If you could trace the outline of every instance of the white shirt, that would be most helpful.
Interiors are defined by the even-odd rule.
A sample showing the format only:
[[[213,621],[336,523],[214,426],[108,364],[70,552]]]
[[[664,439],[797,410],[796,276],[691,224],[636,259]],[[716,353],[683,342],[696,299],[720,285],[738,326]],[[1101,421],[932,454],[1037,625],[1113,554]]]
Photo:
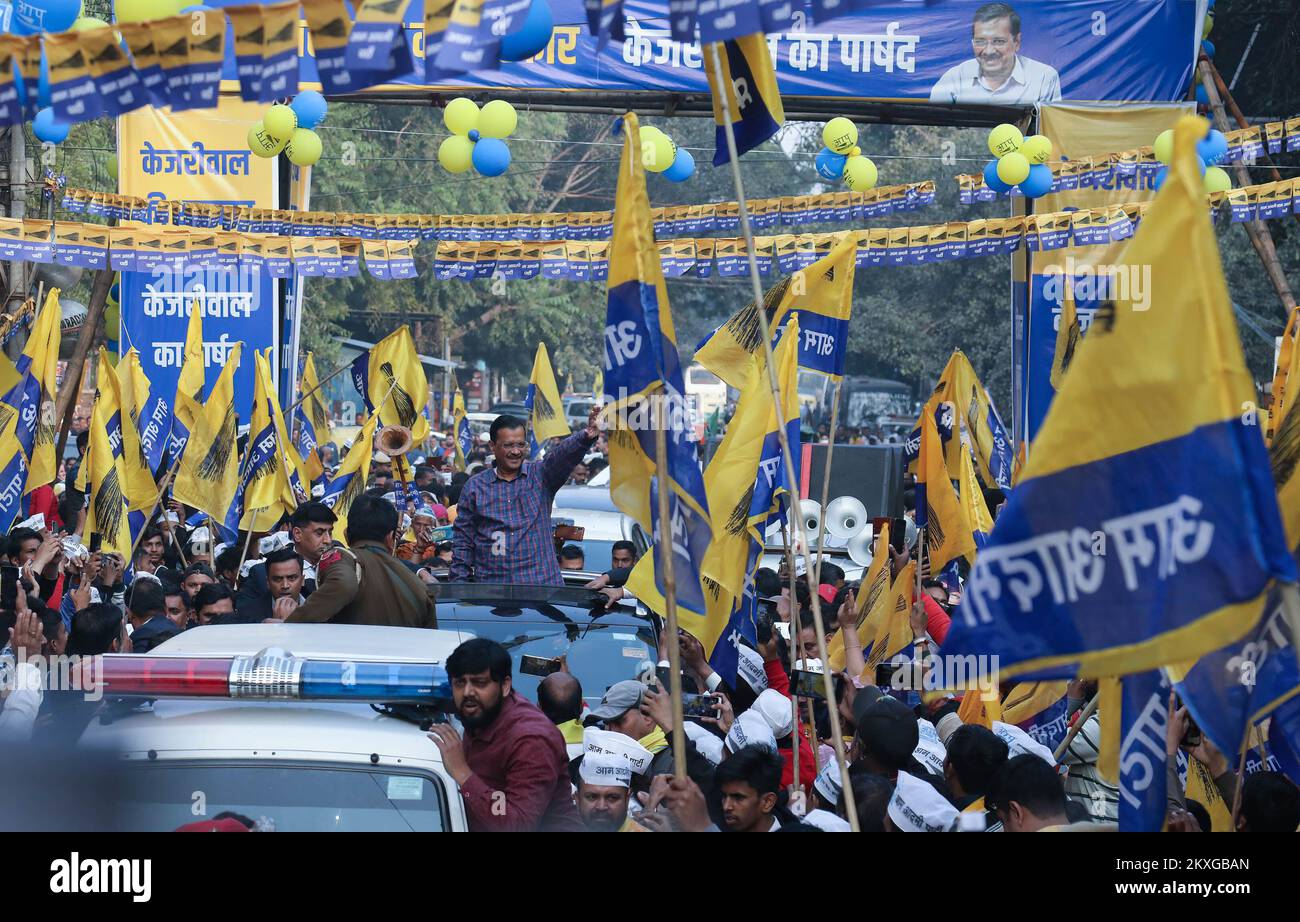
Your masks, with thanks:
[[[940,103],[984,103],[1004,105],[1026,105],[1038,102],[1053,102],[1061,99],[1059,74],[1053,67],[1018,54],[1011,75],[996,89],[991,88],[981,75],[979,60],[972,58],[947,70],[931,90],[930,101]]]

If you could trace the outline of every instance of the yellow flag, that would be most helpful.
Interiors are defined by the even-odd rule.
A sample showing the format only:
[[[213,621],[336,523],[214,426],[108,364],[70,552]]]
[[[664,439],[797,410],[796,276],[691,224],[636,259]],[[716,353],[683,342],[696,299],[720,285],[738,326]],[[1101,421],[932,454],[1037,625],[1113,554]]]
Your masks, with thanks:
[[[116,371],[122,412],[122,461],[129,509],[133,511],[149,511],[158,497],[158,490],[141,443],[138,425],[140,410],[148,396],[149,383],[140,364],[138,351],[132,346],[118,363]]]
[[[49,290],[44,306],[38,315],[22,354],[31,362],[29,368],[34,382],[39,388],[39,399],[32,452],[29,464],[29,476],[26,492],[30,492],[40,486],[51,483],[56,479],[58,462],[55,456],[56,422],[54,418],[54,406],[57,395],[57,370],[61,340],[61,323],[62,313],[59,301],[59,288]]]
[[[593,383],[593,396],[598,402],[603,402],[604,386],[604,378],[603,369],[598,367],[596,371]]]
[[[368,477],[378,416],[371,413],[355,438],[332,480],[327,485],[322,500],[334,513],[337,519],[333,534],[335,539],[346,544],[345,536],[349,511],[352,503],[364,490]]]
[[[963,723],[973,723],[991,730],[993,722],[1002,720],[1000,703],[995,696],[989,700],[985,700],[980,690],[975,688],[967,688],[963,696],[957,714]]]
[[[1058,702],[1067,694],[1069,682],[1064,681],[1021,682],[1010,689],[1002,703],[1004,722],[1011,724],[1019,724],[1034,717]]]
[[[800,345],[798,362],[801,367],[836,378],[843,374],[855,271],[856,237],[846,233],[829,253],[803,269],[784,278],[764,294],[762,309],[767,313],[770,333],[783,328],[791,313],[797,311],[805,334]],[[748,357],[763,351],[760,335],[761,328],[756,305],[750,302],[710,335],[697,348],[694,358],[733,388],[743,387],[748,370]]]
[[[273,385],[271,374],[272,350],[269,346],[265,351],[263,358],[268,385],[268,400],[277,438],[277,444],[286,473],[282,481],[282,503],[286,512],[294,510],[300,502],[306,501],[310,497],[311,479],[294,444],[279,402],[277,389]]]
[[[916,492],[918,528],[923,525],[931,573],[937,575],[948,562],[958,557],[974,554],[975,546],[971,525],[949,479],[933,414],[928,406],[922,413],[922,428],[920,458]]]
[[[196,301],[189,316],[184,355],[177,387],[173,427],[173,464],[178,450],[182,453],[202,414],[202,404],[205,388],[205,364],[202,334],[202,309]]]
[[[427,420],[422,412],[428,400],[428,385],[424,370],[415,347],[409,326],[403,325],[354,360],[351,369],[354,385],[365,398],[367,410],[374,412],[374,407],[379,406],[380,426],[401,425],[412,430],[413,441],[418,444],[428,437],[430,429]]]
[[[1071,284],[1067,277],[1061,313],[1059,317],[1054,356],[1050,374],[1050,382],[1053,389],[1058,389],[1079,345],[1081,338],[1081,330]]]
[[[305,472],[312,483],[323,475],[323,465],[316,451],[316,446],[333,441],[329,417],[319,385],[313,352],[308,351],[306,356],[299,384],[300,404],[293,414],[297,429],[297,446]]]
[[[101,536],[103,550],[118,553],[129,559],[132,549],[127,500],[124,491],[125,479],[120,459],[121,435],[121,417],[117,379],[105,349],[101,346],[99,351],[97,377],[98,384],[90,422],[87,455],[82,466],[87,469],[86,491],[89,499],[84,535],[97,534]]]
[[[234,407],[234,374],[240,363],[242,343],[236,343],[205,404],[203,414],[191,441],[192,447],[183,455],[172,493],[178,501],[210,514],[216,521],[224,521],[235,497],[239,481],[239,454],[237,448],[238,417]]]
[[[993,520],[983,496],[969,452],[963,451],[961,455],[961,478],[959,482],[960,502],[972,531],[974,547],[965,555],[970,562],[974,563],[977,550],[984,545],[993,528]]]
[[[866,576],[862,581],[856,599],[859,639],[865,646],[867,639],[862,636],[867,618],[888,593],[890,585],[889,525],[887,521],[882,524],[881,530],[875,537],[872,558]],[[841,671],[845,666],[844,640],[841,632],[837,632],[832,638],[828,646],[828,659],[834,671]]]
[[[784,121],[784,111],[771,52],[763,31],[758,31],[752,34],[706,45],[704,58],[705,70],[710,88],[715,125],[715,148],[714,165],[719,166],[730,161],[729,146],[726,139],[727,121],[723,116],[722,99],[724,93],[739,157],[779,133]]]
[[[1231,804],[1225,803],[1207,768],[1194,758],[1189,758],[1185,790],[1185,798],[1202,804],[1210,815],[1212,832],[1234,832],[1231,816]]]
[[[569,436],[570,430],[564,418],[563,407],[545,343],[538,343],[525,401],[531,412],[531,439],[535,450],[551,438]]]
[[[1011,440],[989,395],[967,357],[958,350],[953,353],[943,371],[924,412],[933,413],[933,405],[948,405],[952,410],[952,432],[946,444],[945,456],[949,474],[953,479],[959,478],[959,458],[965,444],[974,453],[979,476],[989,486],[1005,490],[1010,489],[1015,462]],[[920,420],[914,427],[910,441],[919,437]],[[909,454],[910,469],[915,470],[915,455]]]
[[[881,594],[875,602],[860,631],[866,666],[863,678],[869,681],[873,680],[876,667],[911,644],[914,638],[910,623],[910,612],[914,590],[916,562],[911,560],[892,580],[889,592]],[[888,574],[890,568],[885,564],[883,573]]]
[[[239,527],[243,529],[268,530],[286,510],[284,498],[289,489],[286,466],[280,444],[278,431],[271,408],[275,392],[266,360],[261,353],[255,351],[255,400],[251,416],[247,452],[248,456],[244,463],[242,505],[242,512]]]

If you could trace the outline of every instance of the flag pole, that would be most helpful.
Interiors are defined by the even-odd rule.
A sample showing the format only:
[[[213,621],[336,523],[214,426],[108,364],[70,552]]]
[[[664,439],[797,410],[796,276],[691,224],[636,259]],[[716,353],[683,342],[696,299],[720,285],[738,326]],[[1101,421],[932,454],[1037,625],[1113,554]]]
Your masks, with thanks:
[[[793,494],[799,488],[794,479],[794,466],[792,452],[784,423],[784,403],[781,399],[768,321],[763,306],[763,293],[752,230],[739,163],[739,158],[727,91],[729,85],[723,70],[718,44],[713,42],[707,49],[719,91],[718,98],[738,207],[739,220],[746,247],[746,254],[770,385],[775,406],[781,409],[777,431],[785,468],[787,483]],[[859,831],[855,799],[849,777],[841,724],[834,689],[833,678],[829,670],[824,669],[823,678],[834,751],[843,782],[842,788],[846,817],[853,832]],[[820,598],[815,591],[810,591],[810,598],[820,658],[825,665],[828,661]],[[798,533],[803,540],[806,570],[812,570],[804,521],[798,516]],[[798,738],[794,742],[794,752],[798,751]],[[793,781],[798,785],[799,779],[797,775]]]
[[[789,590],[788,609],[790,616],[791,641],[789,645],[791,674],[795,671],[795,666],[798,656],[798,619],[799,611],[797,601],[795,568],[790,533],[792,516],[799,513],[793,503],[793,493],[785,493],[787,511],[786,521],[781,530],[789,581]],[[798,785],[800,755],[796,736],[796,744],[792,748],[792,777]],[[790,699],[793,718],[793,726],[798,729],[800,717],[798,707],[798,698],[792,693]]]
[[[1078,719],[1068,732],[1066,736],[1058,746],[1054,753],[1054,759],[1058,762],[1083,726],[1097,709],[1099,702],[1099,691],[1093,697],[1081,711]]]
[[[820,586],[820,577],[826,526],[826,509],[829,501],[830,475],[838,421],[838,415],[842,382],[842,378],[834,382],[828,443],[823,475],[821,506],[822,510],[819,526],[815,578],[816,585]]]
[[[686,742],[684,723],[675,577],[672,550],[667,458],[666,403],[666,389],[661,385],[651,397],[656,416],[655,437],[658,514],[659,533],[655,542],[658,552],[657,568],[663,583],[669,668],[669,687],[671,696],[673,768],[674,779],[686,780]]]

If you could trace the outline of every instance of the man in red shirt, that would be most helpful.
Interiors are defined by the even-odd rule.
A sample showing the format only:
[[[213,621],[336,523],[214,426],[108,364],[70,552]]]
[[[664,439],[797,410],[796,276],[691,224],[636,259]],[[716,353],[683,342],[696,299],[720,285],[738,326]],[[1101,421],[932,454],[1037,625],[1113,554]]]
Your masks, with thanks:
[[[773,691],[785,700],[779,708],[764,698],[760,709],[778,741],[778,752],[783,761],[781,784],[784,789],[794,783],[794,754],[793,743],[795,739],[793,713],[789,704],[790,694],[789,678],[783,667],[779,654],[777,635],[774,631],[768,643],[758,645],[769,687],[762,694]],[[799,758],[799,786],[806,791],[810,790],[817,774],[818,769],[814,752],[802,729],[798,734]],[[778,716],[784,717],[779,725],[775,726]]]
[[[513,692],[510,655],[501,644],[478,637],[462,643],[448,659],[446,667],[450,677],[456,711],[465,729],[464,741],[450,724],[436,724],[428,735],[441,751],[443,766],[461,788],[470,831],[580,831],[584,828],[572,800],[566,748],[562,734],[536,706]]]

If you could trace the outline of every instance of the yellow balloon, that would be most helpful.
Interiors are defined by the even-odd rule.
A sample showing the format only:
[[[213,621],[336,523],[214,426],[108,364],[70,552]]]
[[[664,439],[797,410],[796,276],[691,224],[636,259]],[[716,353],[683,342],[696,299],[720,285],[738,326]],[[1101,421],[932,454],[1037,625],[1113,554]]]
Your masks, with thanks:
[[[989,149],[996,158],[1018,150],[1024,140],[1022,133],[1016,126],[1005,123],[997,126],[991,130],[988,140]]]
[[[1008,185],[1017,185],[1028,177],[1030,170],[1030,164],[1028,160],[1023,154],[1014,151],[1001,157],[998,162],[997,169],[998,178]]]
[[[1207,11],[1203,24],[1202,39],[1208,38],[1214,26],[1214,15],[1213,11]]]
[[[826,147],[838,154],[848,154],[858,141],[858,130],[852,121],[845,117],[834,117],[823,127],[822,138]]]
[[[1207,193],[1224,192],[1232,189],[1232,183],[1229,174],[1220,167],[1212,166],[1207,169],[1203,178],[1205,187]]]
[[[504,139],[511,135],[517,127],[518,116],[516,111],[510,103],[504,100],[492,100],[485,105],[479,114],[478,127],[482,137]]]
[[[183,6],[189,5],[190,0],[113,0],[114,22],[127,23],[144,21],[164,18],[177,14]]]
[[[860,155],[847,158],[843,174],[844,181],[852,191],[865,191],[875,187],[878,179],[878,172],[876,166],[869,158]]]
[[[1153,148],[1156,159],[1163,164],[1170,165],[1172,162],[1174,135],[1173,129],[1167,129],[1159,134],[1155,140]]]
[[[79,16],[70,26],[69,31],[83,31],[102,27],[108,24],[104,21],[95,17],[83,16]]]
[[[472,165],[473,142],[463,135],[455,134],[441,141],[437,155],[440,164],[450,173],[462,173],[469,169]]]
[[[657,173],[666,171],[672,164],[676,156],[676,145],[668,136],[659,129],[652,126],[641,129],[640,137],[642,150],[642,164],[647,171]]]
[[[264,116],[262,123],[266,132],[272,137],[287,140],[291,138],[297,127],[297,116],[291,107],[283,104],[278,104],[270,107]]]
[[[284,148],[286,140],[273,137],[265,131],[264,123],[259,121],[249,128],[247,136],[247,145],[254,155],[264,158],[270,158],[275,156]]]
[[[298,128],[294,130],[285,147],[285,153],[291,162],[299,166],[310,166],[319,161],[323,150],[322,142],[318,134],[314,130]]]
[[[464,136],[474,129],[478,127],[480,116],[479,108],[473,101],[465,97],[457,97],[449,102],[444,110],[443,117],[444,124],[453,134]]]
[[[1025,139],[1018,151],[1032,164],[1046,164],[1051,157],[1053,149],[1052,142],[1045,135],[1034,135]]]

